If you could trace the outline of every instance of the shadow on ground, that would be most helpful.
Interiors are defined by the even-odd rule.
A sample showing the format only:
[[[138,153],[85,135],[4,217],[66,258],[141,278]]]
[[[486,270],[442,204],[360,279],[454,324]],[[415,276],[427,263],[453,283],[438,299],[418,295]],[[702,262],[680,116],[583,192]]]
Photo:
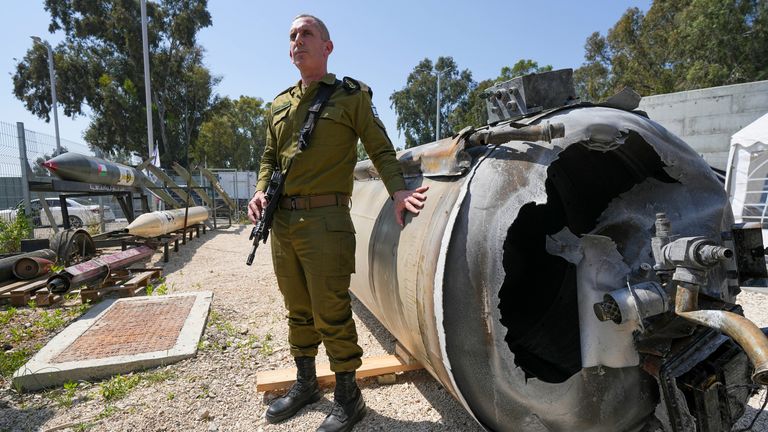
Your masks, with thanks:
[[[414,431],[418,430],[441,431],[482,431],[468,412],[425,370],[401,373],[397,378],[399,383],[407,382],[415,386],[442,419],[441,423],[404,421],[385,417],[371,410],[359,426],[363,430],[393,430]],[[376,339],[379,344],[390,354],[394,353],[396,339],[356,297],[352,296],[352,309],[359,319],[360,325],[364,325]],[[367,379],[362,381],[363,386],[378,386],[374,379]]]
[[[0,431],[36,431],[41,430],[42,425],[54,417],[55,411],[49,408],[33,408],[19,409],[12,407],[8,408],[5,401],[0,400]]]

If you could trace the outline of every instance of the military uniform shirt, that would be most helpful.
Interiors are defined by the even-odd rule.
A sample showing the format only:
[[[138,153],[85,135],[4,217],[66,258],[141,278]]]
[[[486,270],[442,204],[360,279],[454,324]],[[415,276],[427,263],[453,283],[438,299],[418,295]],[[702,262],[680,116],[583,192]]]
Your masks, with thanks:
[[[406,189],[400,165],[396,158],[394,149],[387,135],[383,124],[375,112],[368,88],[360,82],[360,90],[352,91],[337,87],[323,109],[305,151],[296,153],[300,131],[306,119],[309,107],[314,102],[320,82],[312,82],[305,90],[300,82],[280,94],[273,101],[268,119],[266,144],[260,167],[257,190],[265,191],[275,165],[284,170],[292,156],[293,160],[284,188],[284,196],[303,196],[339,193],[351,196],[353,185],[353,172],[357,159],[357,143],[359,137],[391,196],[397,191]],[[328,73],[320,81],[333,85],[336,75]]]

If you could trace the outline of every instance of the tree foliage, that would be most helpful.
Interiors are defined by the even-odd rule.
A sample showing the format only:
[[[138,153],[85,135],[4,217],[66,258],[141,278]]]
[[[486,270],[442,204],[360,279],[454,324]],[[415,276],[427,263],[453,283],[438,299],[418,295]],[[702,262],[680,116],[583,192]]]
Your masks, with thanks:
[[[67,116],[84,115],[86,106],[91,109],[91,122],[84,137],[88,144],[109,154],[133,152],[147,158],[145,97],[140,9],[140,2],[133,0],[45,0],[45,8],[51,15],[50,32],[62,31],[66,37],[54,50],[58,100]],[[207,0],[158,0],[147,4],[148,26],[154,122],[154,135],[160,143],[160,154],[165,165],[176,159],[186,164],[189,148],[196,139],[207,111],[215,100],[213,88],[218,81],[202,63],[203,49],[195,42],[198,30],[211,25],[211,17],[207,10]],[[15,96],[22,101],[30,112],[47,121],[51,110],[46,48],[39,44],[33,44],[18,64],[13,79]]]
[[[265,105],[262,99],[244,96],[236,100],[224,98],[220,101],[212,112],[209,119],[202,123],[199,138],[193,150],[193,154],[196,160],[203,162],[212,167],[227,168],[233,168],[243,170],[257,170],[266,141],[266,116],[270,105]]]
[[[437,102],[436,98],[437,80],[437,73],[440,73],[440,123],[441,137],[447,136],[456,131],[456,125],[452,123],[453,119],[449,114],[460,108],[464,108],[468,101],[468,95],[475,85],[471,72],[467,69],[460,71],[452,57],[439,57],[435,63],[426,58],[419,62],[408,76],[406,86],[402,89],[394,92],[390,97],[391,105],[397,114],[397,129],[405,135],[407,148],[434,141],[436,128],[436,116]]]
[[[768,2],[757,0],[655,0],[646,15],[636,8],[629,8],[605,36],[594,32],[587,40],[585,46],[585,62],[574,74],[577,91],[582,98],[589,100],[601,100],[629,85],[644,96],[766,79],[768,78]]]

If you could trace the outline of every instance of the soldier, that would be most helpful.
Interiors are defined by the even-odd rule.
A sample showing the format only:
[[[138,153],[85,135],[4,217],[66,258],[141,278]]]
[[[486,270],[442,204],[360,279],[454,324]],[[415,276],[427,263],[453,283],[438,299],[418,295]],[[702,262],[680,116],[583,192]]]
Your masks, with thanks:
[[[396,222],[403,227],[405,210],[417,215],[423,206],[427,186],[406,190],[405,182],[392,145],[371,101],[372,92],[365,84],[346,77],[340,81],[327,71],[327,60],[333,49],[328,30],[322,20],[310,15],[298,15],[290,28],[290,58],[300,72],[301,80],[274,98],[268,118],[267,139],[255,195],[249,203],[249,218],[255,224],[267,204],[264,192],[274,169],[287,170],[283,197],[274,216],[271,241],[274,269],[288,312],[289,344],[297,366],[297,380],[288,393],[272,402],[266,412],[267,421],[274,423],[290,418],[304,406],[321,399],[315,372],[315,358],[320,341],[324,343],[336,381],[333,409],[317,431],[349,431],[365,415],[366,407],[355,379],[355,370],[361,366],[362,349],[358,344],[348,291],[351,274],[354,270],[355,234],[349,212],[358,137],[363,144],[391,196]]]

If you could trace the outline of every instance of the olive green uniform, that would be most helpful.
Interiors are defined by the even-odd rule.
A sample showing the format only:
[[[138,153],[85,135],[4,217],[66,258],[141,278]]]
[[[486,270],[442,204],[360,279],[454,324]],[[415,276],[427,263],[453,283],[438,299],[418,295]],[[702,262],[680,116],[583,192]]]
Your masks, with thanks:
[[[272,252],[275,271],[288,313],[290,347],[293,356],[315,356],[320,342],[324,343],[334,372],[353,371],[361,365],[362,350],[359,346],[351,309],[348,289],[351,275],[354,271],[355,233],[347,204],[297,210],[279,208],[275,213],[272,229]],[[333,194],[351,196],[353,185],[353,170],[357,160],[356,145],[359,137],[390,194],[406,188],[401,168],[396,158],[394,149],[372,104],[370,90],[363,84],[345,78],[344,84],[336,89],[321,112],[306,150],[296,153],[298,137],[320,84],[315,81],[303,90],[301,82],[281,93],[274,99],[268,120],[267,140],[260,168],[257,190],[265,191],[274,166],[280,166],[283,171],[292,157],[293,159],[284,187],[284,197],[302,197]],[[332,73],[321,78],[323,83],[332,84],[337,80]]]

